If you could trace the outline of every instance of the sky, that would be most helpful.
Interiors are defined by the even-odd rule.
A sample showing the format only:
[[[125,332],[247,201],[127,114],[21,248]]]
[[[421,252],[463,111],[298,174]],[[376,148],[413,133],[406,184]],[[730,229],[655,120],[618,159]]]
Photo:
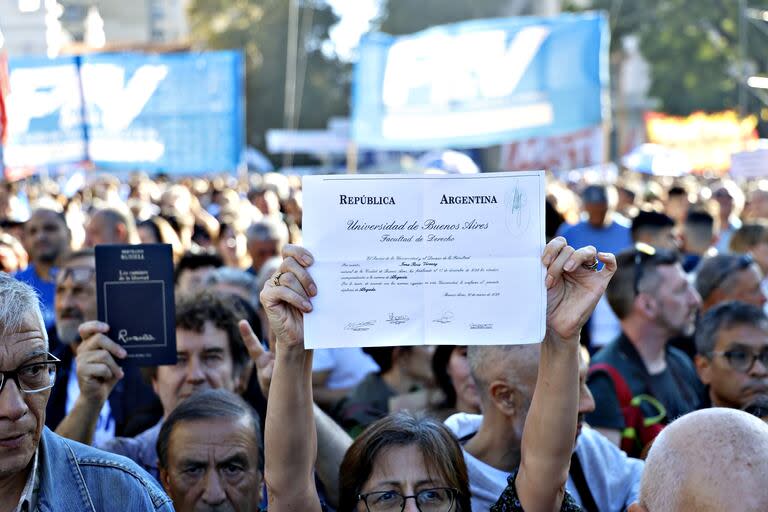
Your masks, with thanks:
[[[341,19],[339,23],[332,28],[330,35],[336,46],[338,55],[344,59],[349,59],[361,36],[369,29],[371,20],[379,13],[380,0],[326,0]]]

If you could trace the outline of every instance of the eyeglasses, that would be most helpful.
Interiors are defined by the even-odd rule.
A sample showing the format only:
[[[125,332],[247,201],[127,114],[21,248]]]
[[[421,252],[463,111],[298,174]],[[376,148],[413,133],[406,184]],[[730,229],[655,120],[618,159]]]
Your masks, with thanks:
[[[6,371],[0,371],[0,394],[5,384],[9,379],[14,381],[18,389],[25,393],[36,393],[52,388],[55,382],[57,365],[62,361],[49,353],[47,353],[48,360],[28,363],[20,366],[14,370]]]
[[[373,492],[358,496],[358,501],[363,501],[368,512],[403,512],[407,499],[414,499],[416,503],[417,509],[421,512],[450,512],[453,508],[457,491],[451,488],[435,488],[423,490],[411,496],[405,496],[395,491],[387,491]]]
[[[639,296],[639,285],[643,276],[644,268],[644,259],[652,257],[656,255],[656,250],[653,246],[640,242],[635,245],[634,270],[634,276],[633,291],[635,296]]]
[[[756,353],[742,349],[733,349],[725,351],[716,351],[710,352],[710,356],[717,356],[724,357],[728,363],[734,370],[745,373],[749,371],[753,366],[756,360],[759,360],[764,367],[768,368],[768,348],[764,348],[760,352]]]
[[[720,277],[714,281],[710,288],[710,293],[719,288],[727,278],[734,273],[749,268],[754,262],[753,257],[749,254],[742,254],[739,258],[732,260],[732,264],[726,267]]]
[[[95,274],[95,269],[92,267],[67,267],[59,271],[56,277],[56,281],[60,284],[67,280],[70,276],[74,282],[80,284],[88,284],[93,282],[93,277]]]

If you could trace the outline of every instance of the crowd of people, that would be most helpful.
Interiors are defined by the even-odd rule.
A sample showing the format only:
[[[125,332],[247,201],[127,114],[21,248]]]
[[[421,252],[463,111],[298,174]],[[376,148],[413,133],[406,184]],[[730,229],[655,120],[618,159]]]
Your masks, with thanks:
[[[319,291],[312,277],[313,255],[303,248],[301,180],[274,173],[182,179],[135,174],[123,182],[110,175],[91,174],[80,186],[45,179],[0,185],[0,512],[138,510],[223,511],[289,510],[458,512],[463,511],[768,511],[768,183],[737,184],[728,180],[638,178],[628,174],[613,184],[547,178],[546,245],[540,257],[547,273],[547,331],[541,344],[490,346],[413,346],[304,350],[303,321]],[[124,363],[127,353],[97,316],[95,245],[165,243],[173,246],[177,364],[146,368]]]

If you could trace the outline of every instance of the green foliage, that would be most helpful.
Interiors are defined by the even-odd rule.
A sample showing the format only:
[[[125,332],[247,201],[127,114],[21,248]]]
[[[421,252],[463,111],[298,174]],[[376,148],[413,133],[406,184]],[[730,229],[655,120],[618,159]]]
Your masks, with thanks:
[[[191,0],[189,10],[190,25],[193,42],[206,49],[242,49],[245,53],[246,69],[247,143],[261,149],[265,149],[265,134],[267,129],[284,127],[284,108],[289,0]],[[329,117],[348,115],[349,65],[335,58],[332,51],[327,51],[330,44],[328,37],[329,28],[339,20],[329,6],[321,0],[302,0],[300,4],[300,33],[304,35],[299,51],[306,59],[305,83],[301,92],[302,104],[297,127],[304,129],[325,129]]]
[[[504,16],[510,4],[509,0],[475,0],[471,1],[443,0],[386,0],[381,27],[381,31],[394,35],[409,34],[432,26],[457,22],[466,20]]]
[[[640,37],[642,52],[652,68],[650,96],[661,99],[661,110],[672,114],[685,115],[697,110],[714,111],[738,107],[738,82],[735,74],[739,68],[739,39],[738,0],[645,0],[641,1],[621,0],[591,0],[589,8],[606,10],[610,15],[612,41],[611,46],[613,53],[620,50],[622,36],[633,33]],[[748,31],[748,57],[755,62],[764,62],[768,37],[751,24]],[[749,0],[750,7],[768,9],[768,1]],[[582,8],[572,1],[565,3],[565,8],[576,11]],[[749,105],[754,112],[759,107],[759,103],[751,96]]]

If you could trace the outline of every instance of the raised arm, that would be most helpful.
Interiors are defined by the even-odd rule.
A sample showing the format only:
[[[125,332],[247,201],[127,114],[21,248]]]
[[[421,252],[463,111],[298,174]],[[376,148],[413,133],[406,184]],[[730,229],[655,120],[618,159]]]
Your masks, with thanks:
[[[579,333],[596,306],[616,268],[614,255],[603,253],[596,254],[595,247],[587,247],[577,250],[571,248],[561,236],[547,244],[541,260],[547,269],[546,285],[548,290],[547,332],[542,346],[536,387],[525,424],[522,442],[521,464],[515,484],[520,501],[526,512],[558,512],[563,502],[571,457],[576,437],[579,393]],[[597,259],[605,265],[600,272],[588,268]]]
[[[309,252],[299,247],[288,245],[283,250],[283,262],[276,277],[267,281],[261,295],[261,302],[265,309],[270,326],[276,336],[274,367],[270,386],[265,431],[265,478],[271,512],[298,511],[319,512],[321,508],[314,481],[314,468],[317,451],[317,435],[314,426],[312,387],[312,353],[304,349],[303,326],[303,314],[311,311],[310,297],[315,295],[316,288],[306,269],[312,262]]]
[[[325,493],[328,503],[334,507],[338,506],[339,470],[344,456],[352,443],[351,437],[325,413],[315,404],[313,408],[318,450],[315,469],[318,478],[325,488]],[[264,395],[268,397],[275,361],[274,353],[266,351],[246,320],[241,320],[239,325],[242,338],[256,367],[259,384]]]

